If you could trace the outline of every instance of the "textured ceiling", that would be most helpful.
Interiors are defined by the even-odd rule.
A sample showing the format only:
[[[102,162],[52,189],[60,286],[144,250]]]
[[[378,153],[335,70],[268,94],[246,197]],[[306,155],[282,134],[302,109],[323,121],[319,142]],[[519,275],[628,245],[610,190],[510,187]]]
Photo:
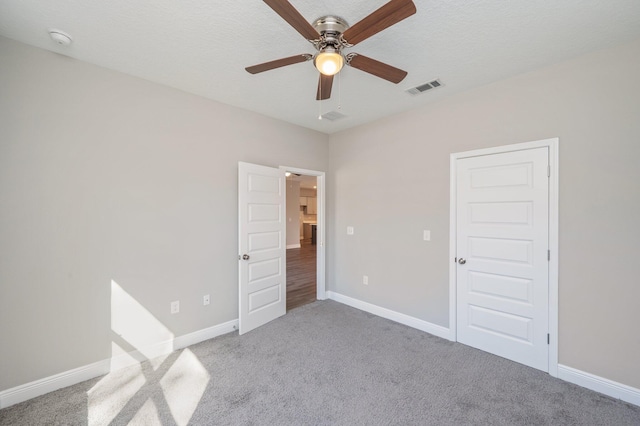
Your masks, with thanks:
[[[396,85],[349,67],[345,67],[335,82],[331,100],[320,102],[315,100],[318,75],[310,61],[250,76],[244,67],[297,54],[315,52],[310,44],[260,0],[109,0],[1,0],[0,5],[0,35],[92,63],[326,133],[332,133],[424,104],[458,92],[483,85],[588,52],[640,38],[640,0],[543,0],[415,1],[417,14],[349,49],[408,71],[407,79]],[[353,24],[384,4],[386,0],[290,0],[293,6],[310,21],[324,15],[335,14]],[[416,96],[409,95],[404,90],[440,77],[445,87]],[[69,33],[75,41],[68,47],[57,46],[47,35],[51,27]],[[347,116],[337,121],[318,120],[318,114],[336,110]]]

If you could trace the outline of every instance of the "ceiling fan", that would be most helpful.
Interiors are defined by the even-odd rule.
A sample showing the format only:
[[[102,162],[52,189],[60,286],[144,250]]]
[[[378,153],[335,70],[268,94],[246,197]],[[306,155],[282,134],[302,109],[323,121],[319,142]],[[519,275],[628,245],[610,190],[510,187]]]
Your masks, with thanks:
[[[271,8],[306,39],[313,44],[317,52],[313,54],[301,54],[256,65],[245,68],[249,73],[254,74],[293,64],[314,60],[314,64],[320,73],[316,100],[324,100],[330,98],[334,75],[338,73],[345,64],[397,84],[405,78],[407,72],[376,60],[357,53],[343,53],[343,49],[352,47],[366,39],[416,13],[416,8],[412,0],[392,0],[387,3],[351,27],[343,19],[336,16],[327,16],[319,18],[312,25],[286,0],[263,0]]]

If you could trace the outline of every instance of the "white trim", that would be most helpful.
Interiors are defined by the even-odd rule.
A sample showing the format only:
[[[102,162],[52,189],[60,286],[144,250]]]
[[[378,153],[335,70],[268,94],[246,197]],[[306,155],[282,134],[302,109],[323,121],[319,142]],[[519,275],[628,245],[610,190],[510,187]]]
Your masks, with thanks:
[[[638,406],[640,406],[640,389],[629,386],[573,368],[561,364],[557,366],[558,373],[557,377],[566,381],[580,386]]]
[[[551,251],[549,265],[549,331],[550,335],[549,348],[549,374],[554,377],[558,377],[559,322],[558,318],[559,306],[559,271],[558,267],[559,263],[559,138],[548,139],[549,153],[550,176],[549,185],[549,247]]]
[[[316,271],[317,295],[317,299],[322,300],[327,299],[326,290],[326,219],[326,185],[325,172],[286,166],[280,166],[280,169],[293,173],[316,177],[317,195],[317,232],[316,236],[317,240],[317,255],[316,260],[317,266]]]
[[[0,410],[13,405],[59,389],[65,387],[73,385],[108,373],[110,364],[109,360],[104,360],[80,367],[28,383],[0,392]]]
[[[286,249],[296,249],[301,247],[301,244],[297,243],[299,244],[291,244],[286,246]]]
[[[173,350],[182,349],[195,344],[235,331],[238,329],[238,318],[230,321],[180,336],[176,337],[173,341]]]
[[[550,335],[548,373],[554,377],[558,377],[558,292],[559,228],[559,138],[553,138],[542,140],[508,145],[450,154],[450,242],[449,259],[450,265],[449,272],[449,330],[450,334],[448,338],[452,341],[457,341],[456,324],[457,311],[456,290],[456,270],[454,259],[456,255],[456,215],[457,203],[456,196],[457,160],[464,158],[547,147],[549,151],[549,162],[551,173],[549,184],[549,248],[551,252],[549,267],[549,331]]]
[[[148,359],[152,359],[158,357],[171,353],[173,351],[174,339],[158,342],[154,344],[144,346],[132,351],[113,356],[108,360],[110,364],[110,368],[108,368],[107,373],[141,363]]]
[[[83,366],[34,381],[0,392],[0,409],[8,407],[65,387],[71,386],[109,373],[131,365],[137,364],[147,359],[138,349],[131,352]],[[171,340],[155,344],[143,349],[145,354],[152,353],[156,356],[164,355],[197,343],[237,330],[239,321],[235,319],[215,326],[177,337]]]
[[[328,298],[338,302],[355,308],[408,326],[428,333],[448,340],[450,334],[448,328],[438,325],[404,314],[347,296],[329,290],[327,293]]]
[[[457,171],[457,158],[455,154],[451,154],[450,159],[450,233],[449,256],[449,286],[450,290],[449,295],[449,335],[448,339],[453,342],[457,341],[457,293],[456,289],[457,277],[457,269],[455,260],[457,251],[456,241],[457,229],[457,200],[456,193]]]

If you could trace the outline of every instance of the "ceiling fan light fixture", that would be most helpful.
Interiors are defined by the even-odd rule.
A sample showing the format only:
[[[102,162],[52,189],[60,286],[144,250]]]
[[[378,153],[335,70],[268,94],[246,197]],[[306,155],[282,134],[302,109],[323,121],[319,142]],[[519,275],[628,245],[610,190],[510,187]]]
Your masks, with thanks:
[[[317,55],[314,60],[314,64],[318,71],[324,75],[331,76],[337,74],[342,68],[344,64],[344,60],[343,56],[339,53],[335,51],[331,50],[332,51],[323,51]]]
[[[309,42],[313,45],[316,51],[314,55],[302,54],[263,63],[245,68],[248,73],[255,74],[313,59],[315,68],[320,72],[316,100],[325,100],[330,98],[334,75],[338,74],[345,64],[398,85],[406,76],[407,72],[371,58],[351,52],[343,56],[342,51],[350,48],[407,18],[417,12],[413,0],[389,0],[383,5],[352,26],[339,16],[331,15],[320,17],[312,24],[287,0],[263,0],[270,8]]]

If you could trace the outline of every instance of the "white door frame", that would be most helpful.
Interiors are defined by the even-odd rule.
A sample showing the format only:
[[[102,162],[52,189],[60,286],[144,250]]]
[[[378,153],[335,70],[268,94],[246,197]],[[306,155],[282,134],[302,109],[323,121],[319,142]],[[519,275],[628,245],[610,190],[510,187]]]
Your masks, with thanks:
[[[286,166],[280,166],[280,169],[293,173],[310,176],[314,176],[318,179],[316,183],[317,189],[317,244],[316,246],[317,250],[317,269],[316,267],[317,274],[316,278],[317,288],[317,300],[326,300],[325,248],[326,226],[325,215],[326,195],[325,172],[318,171]]]
[[[450,154],[450,256],[449,283],[450,291],[449,296],[450,306],[449,325],[450,341],[457,341],[457,271],[455,259],[457,251],[457,225],[456,221],[457,201],[456,197],[457,177],[457,159],[545,147],[549,148],[550,177],[549,182],[549,245],[550,251],[549,274],[549,331],[550,335],[549,346],[549,374],[554,377],[558,377],[558,225],[559,215],[558,211],[559,189],[559,138],[548,139],[456,153]]]

